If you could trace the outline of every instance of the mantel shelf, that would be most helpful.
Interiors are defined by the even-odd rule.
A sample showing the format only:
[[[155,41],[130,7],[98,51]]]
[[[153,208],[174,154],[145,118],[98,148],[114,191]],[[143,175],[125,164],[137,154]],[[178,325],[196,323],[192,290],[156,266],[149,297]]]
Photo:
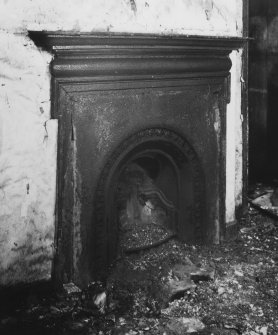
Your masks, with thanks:
[[[47,51],[58,52],[61,50],[91,50],[103,48],[107,48],[120,49],[124,48],[135,49],[148,49],[171,48],[183,50],[206,50],[210,49],[230,52],[232,50],[241,48],[248,39],[239,37],[200,36],[186,35],[160,35],[142,34],[94,33],[96,34],[88,33],[65,32],[59,31],[55,32],[41,31],[29,31],[29,36],[35,43],[39,47],[46,49]]]
[[[30,31],[29,35],[36,45],[50,52],[54,53],[55,57],[51,66],[51,74],[56,77],[110,77],[148,75],[152,76],[165,75],[197,77],[216,76],[227,76],[231,66],[229,55],[231,51],[242,47],[246,39],[235,37],[184,36],[173,36],[130,34],[100,34],[62,32]]]

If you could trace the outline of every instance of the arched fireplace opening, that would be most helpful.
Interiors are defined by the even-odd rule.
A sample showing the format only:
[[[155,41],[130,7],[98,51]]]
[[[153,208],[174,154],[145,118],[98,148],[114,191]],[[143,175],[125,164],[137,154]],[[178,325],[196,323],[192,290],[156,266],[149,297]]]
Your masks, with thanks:
[[[115,201],[118,220],[118,253],[134,251],[147,248],[161,243],[172,236],[177,232],[178,225],[179,197],[179,181],[178,168],[172,158],[163,152],[156,150],[148,150],[134,157],[131,161],[127,162],[122,171],[118,181]]]
[[[97,261],[92,262],[96,265],[94,272],[105,276],[106,271],[115,259],[126,253],[150,248],[160,244],[175,236],[184,242],[201,241],[206,232],[204,219],[205,215],[205,193],[204,178],[200,162],[194,150],[184,137],[171,130],[162,128],[152,128],[143,130],[131,136],[118,146],[111,155],[102,172],[96,193],[95,209],[96,207],[95,253]]]

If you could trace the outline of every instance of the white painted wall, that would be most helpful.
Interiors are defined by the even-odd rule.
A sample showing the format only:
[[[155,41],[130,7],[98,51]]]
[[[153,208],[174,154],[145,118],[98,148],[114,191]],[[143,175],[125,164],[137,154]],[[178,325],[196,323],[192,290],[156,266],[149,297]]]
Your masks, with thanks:
[[[51,56],[37,49],[27,35],[27,30],[67,30],[89,32],[137,32],[142,33],[231,36],[242,36],[242,0],[64,0],[0,0],[0,189],[0,286],[49,278],[51,273],[54,235],[54,222],[57,124],[56,120],[50,120],[50,78],[48,68]],[[228,158],[230,163],[227,167],[227,221],[233,221],[235,199],[240,199],[241,191],[241,125],[239,121],[240,111],[240,53],[235,53],[233,57],[232,84],[232,100],[228,110]]]
[[[242,63],[241,58],[242,54],[242,50],[237,51],[233,51],[230,56],[233,65],[231,71],[231,100],[227,107],[227,143],[226,148],[227,152],[226,163],[226,223],[233,224],[235,220],[235,207],[240,205],[242,202],[242,127],[241,104],[241,82],[243,81],[241,67],[242,69]]]

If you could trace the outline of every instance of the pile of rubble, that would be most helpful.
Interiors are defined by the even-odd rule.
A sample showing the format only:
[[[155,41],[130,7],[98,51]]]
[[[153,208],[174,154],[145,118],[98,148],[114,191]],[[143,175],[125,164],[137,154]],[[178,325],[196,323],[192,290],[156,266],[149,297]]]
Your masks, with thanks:
[[[125,254],[114,263],[105,282],[93,282],[87,288],[82,290],[72,283],[65,284],[62,292],[52,296],[45,296],[39,299],[31,295],[19,306],[12,311],[2,313],[0,317],[0,334],[56,335],[60,334],[109,335],[179,335],[183,334],[216,335],[278,335],[278,302],[277,298],[278,284],[278,247],[277,222],[269,217],[263,216],[251,207],[249,217],[242,223],[237,240],[218,246],[187,245],[172,238],[163,244],[153,248]]]

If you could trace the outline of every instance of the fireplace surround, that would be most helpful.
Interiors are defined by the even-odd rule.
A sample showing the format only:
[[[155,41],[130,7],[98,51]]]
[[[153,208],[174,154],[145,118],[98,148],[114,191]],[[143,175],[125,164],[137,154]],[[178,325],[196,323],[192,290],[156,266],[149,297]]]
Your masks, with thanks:
[[[89,281],[105,277],[107,270],[119,254],[119,234],[122,212],[129,224],[136,221],[152,223],[156,216],[178,238],[187,243],[218,243],[226,238],[235,227],[226,227],[225,219],[226,147],[226,105],[229,101],[231,63],[229,56],[231,51],[241,47],[243,39],[205,37],[104,34],[84,34],[53,32],[29,32],[30,36],[38,46],[52,52],[54,57],[50,67],[52,78],[52,118],[59,119],[56,228],[55,253],[53,274],[57,283],[73,281],[80,285],[86,285]]]

